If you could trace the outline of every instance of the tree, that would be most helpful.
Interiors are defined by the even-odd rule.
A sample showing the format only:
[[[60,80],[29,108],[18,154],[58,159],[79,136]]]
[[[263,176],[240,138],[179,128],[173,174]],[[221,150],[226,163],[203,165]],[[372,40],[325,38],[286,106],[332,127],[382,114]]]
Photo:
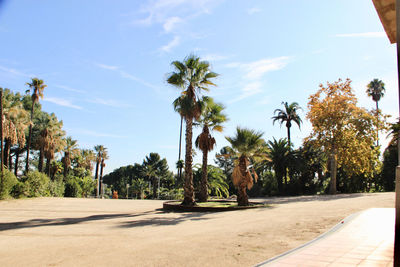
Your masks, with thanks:
[[[237,200],[239,206],[245,206],[249,205],[246,189],[251,189],[253,185],[253,178],[256,182],[258,177],[251,165],[251,163],[266,158],[265,153],[265,141],[261,138],[264,133],[249,129],[237,127],[235,136],[226,138],[231,144],[232,148],[229,152],[231,156],[236,159],[232,177],[233,183],[238,190],[238,196]]]
[[[27,147],[26,165],[25,172],[28,173],[29,171],[29,156],[31,143],[32,133],[33,119],[35,103],[39,101],[39,98],[43,98],[43,91],[48,86],[44,84],[44,81],[37,78],[32,78],[30,83],[26,83],[26,85],[30,88],[25,92],[29,93],[32,89],[32,93],[31,100],[32,98],[31,117],[31,123],[29,127],[29,131]]]
[[[199,119],[198,124],[203,127],[202,131],[195,141],[195,145],[201,150],[203,154],[202,173],[202,177],[200,185],[199,200],[201,202],[206,202],[208,198],[208,188],[207,173],[208,153],[213,149],[216,142],[209,131],[217,131],[222,132],[223,129],[222,124],[223,122],[228,121],[226,115],[222,113],[225,107],[221,104],[214,102],[212,98],[208,97],[204,97],[205,106]]]
[[[103,152],[101,153],[101,157],[100,174],[100,178],[99,176],[100,183],[101,197],[103,197],[103,183],[102,185],[103,171],[104,167],[106,166],[105,161],[106,160],[109,158],[108,155],[107,148],[104,148]]]
[[[169,173],[168,169],[168,165],[166,159],[161,159],[160,155],[157,153],[151,153],[143,159],[142,170],[142,177],[151,182],[153,189],[152,197],[154,199],[158,198],[158,194],[159,192],[158,190],[160,186],[160,181],[167,177]]]
[[[284,110],[282,109],[275,109],[274,114],[278,113],[278,114],[272,117],[273,121],[273,125],[276,121],[279,121],[281,125],[286,122],[289,149],[291,146],[291,144],[290,129],[292,125],[292,121],[296,123],[300,129],[300,124],[303,122],[297,113],[297,111],[301,109],[297,102],[294,102],[289,105],[288,102],[281,102],[284,106]]]
[[[184,163],[182,159],[181,161],[181,152],[182,134],[182,130],[183,120],[184,118],[182,113],[181,112],[181,108],[180,103],[181,97],[179,97],[173,102],[174,110],[180,114],[180,122],[179,141],[179,145],[178,158],[177,165],[178,173],[178,177],[181,182],[182,178],[182,170],[184,166],[183,163]]]
[[[289,145],[286,139],[280,139],[277,141],[274,137],[272,141],[268,141],[267,144],[268,149],[267,154],[270,160],[270,164],[273,168],[275,173],[275,177],[277,181],[278,190],[281,195],[283,192],[283,178],[285,181],[285,185],[287,185],[287,170],[289,158],[290,150]]]
[[[378,103],[380,100],[382,96],[383,98],[385,91],[385,85],[382,80],[377,79],[373,79],[367,86],[367,88],[366,92],[376,103],[376,117],[378,123],[379,121],[379,112]],[[377,137],[376,143],[377,141],[377,146],[379,146],[379,128],[377,128]]]
[[[71,159],[75,157],[75,156],[79,154],[79,150],[77,142],[77,140],[73,140],[71,137],[67,137],[65,141],[64,154],[63,160],[64,168],[64,177],[66,178],[70,167],[71,165]]]
[[[209,194],[213,196],[222,197],[229,197],[229,186],[227,182],[227,177],[224,175],[223,170],[217,167],[210,165],[209,165],[207,169],[207,173],[208,181],[209,186],[207,187],[208,191],[207,194]],[[203,167],[196,164],[194,174],[194,182],[198,187],[198,188],[202,189],[201,185],[202,181],[203,171]]]
[[[192,164],[193,160],[192,155],[192,133],[193,119],[198,119],[201,113],[201,104],[199,100],[199,94],[203,91],[208,91],[208,86],[215,85],[211,80],[219,75],[210,70],[210,64],[205,61],[201,61],[199,57],[190,54],[183,62],[173,60],[172,65],[175,71],[170,74],[167,79],[168,83],[181,89],[182,90],[182,94],[180,102],[181,108],[181,115],[185,118],[186,124],[186,133],[185,172],[184,199],[182,203],[184,205],[195,205],[194,194],[193,181]]]
[[[99,167],[101,163],[102,158],[102,154],[105,149],[106,148],[102,145],[96,145],[94,148],[94,149],[96,153],[96,159],[95,177],[96,182],[97,180],[96,193],[96,197],[99,197],[100,183],[98,173],[99,175]]]
[[[320,89],[309,97],[308,106],[309,110],[307,117],[312,124],[312,132],[307,140],[314,140],[317,145],[320,146],[329,157],[331,182],[330,180],[330,194],[336,194],[336,177],[338,167],[341,167],[349,176],[372,171],[373,167],[372,161],[378,158],[378,151],[372,148],[375,137],[374,117],[365,109],[357,107],[357,100],[351,87],[351,80],[347,78],[344,82],[340,79],[332,84],[328,82],[326,87],[320,83]]]

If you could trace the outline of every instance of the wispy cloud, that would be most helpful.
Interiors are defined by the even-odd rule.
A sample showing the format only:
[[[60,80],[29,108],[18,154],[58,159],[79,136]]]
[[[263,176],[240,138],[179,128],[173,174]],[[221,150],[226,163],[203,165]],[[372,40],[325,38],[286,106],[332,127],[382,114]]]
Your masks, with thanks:
[[[232,68],[237,68],[243,72],[242,76],[245,80],[245,84],[241,90],[239,96],[229,101],[231,103],[237,102],[246,98],[263,92],[262,88],[263,86],[262,79],[265,74],[269,72],[279,70],[284,68],[288,63],[291,57],[283,56],[282,57],[261,59],[256,61],[246,63],[234,62],[225,65],[225,67]]]
[[[112,107],[116,107],[120,108],[125,107],[131,107],[131,105],[125,104],[115,100],[110,99],[94,98],[92,99],[88,99],[87,102],[103,105]]]
[[[71,108],[75,109],[82,110],[83,108],[79,106],[72,103],[71,101],[64,99],[53,97],[45,97],[43,101],[50,102],[57,105]]]
[[[160,50],[166,52],[170,52],[172,49],[180,44],[180,38],[179,36],[175,36],[169,43],[161,47]]]
[[[180,17],[174,16],[173,17],[167,18],[163,25],[164,31],[167,33],[171,32],[178,24],[183,22],[183,21]]]
[[[261,93],[262,91],[261,86],[262,88],[262,84],[260,81],[256,81],[248,84],[241,89],[241,94],[237,97],[229,101],[229,103],[234,103],[244,99],[251,96]]]
[[[10,68],[3,66],[0,65],[0,71],[2,71],[13,75],[27,77],[33,77],[36,75],[32,74],[29,74],[18,70],[13,68]]]
[[[336,34],[335,37],[347,37],[354,38],[352,37],[360,38],[358,37],[365,38],[379,38],[386,37],[386,33],[384,32],[365,32],[363,33],[354,33],[340,34]]]
[[[102,137],[119,138],[127,138],[127,136],[118,135],[107,133],[94,131],[90,130],[82,129],[70,129],[71,132],[75,132],[80,134],[85,135],[96,137]]]
[[[250,16],[251,15],[261,12],[262,10],[256,7],[255,7],[248,9],[247,12]]]
[[[94,63],[95,65],[96,66],[100,68],[118,73],[121,77],[126,78],[137,82],[147,87],[157,90],[159,89],[158,87],[139,78],[121,69],[120,67],[116,66],[109,65],[98,63]]]
[[[69,87],[69,86],[55,84],[51,86],[55,87],[60,88],[68,91],[80,93],[86,93],[85,91],[76,89],[74,88]]]
[[[235,62],[224,65],[227,67],[233,68],[237,68],[237,67],[245,71],[245,78],[250,79],[259,79],[268,72],[273,71],[279,70],[285,67],[288,63],[290,58],[286,56],[282,56],[284,57],[280,57],[268,59],[263,59],[256,61],[248,63],[241,63]]]

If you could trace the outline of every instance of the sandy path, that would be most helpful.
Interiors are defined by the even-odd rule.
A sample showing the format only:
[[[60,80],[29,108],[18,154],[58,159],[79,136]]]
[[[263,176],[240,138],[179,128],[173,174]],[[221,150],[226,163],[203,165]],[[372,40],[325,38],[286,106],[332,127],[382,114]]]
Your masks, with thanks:
[[[374,207],[394,207],[394,193],[375,193],[331,196],[257,199],[271,204],[271,208],[215,213],[165,213],[159,210],[163,201],[138,200],[109,200],[46,198],[6,201],[0,201],[0,266],[251,266],[302,244],[316,237],[330,228],[345,217],[355,212]]]

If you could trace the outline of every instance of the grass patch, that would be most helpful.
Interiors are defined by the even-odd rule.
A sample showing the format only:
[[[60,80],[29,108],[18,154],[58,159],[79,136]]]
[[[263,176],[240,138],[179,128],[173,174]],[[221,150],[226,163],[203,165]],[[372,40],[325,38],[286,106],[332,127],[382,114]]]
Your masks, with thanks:
[[[237,202],[227,202],[213,201],[210,201],[206,202],[198,202],[197,205],[201,207],[238,207]]]

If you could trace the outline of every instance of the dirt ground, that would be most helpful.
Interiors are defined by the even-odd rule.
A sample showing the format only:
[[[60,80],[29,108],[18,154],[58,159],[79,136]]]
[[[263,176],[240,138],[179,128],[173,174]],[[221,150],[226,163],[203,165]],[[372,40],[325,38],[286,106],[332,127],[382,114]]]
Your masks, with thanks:
[[[63,198],[43,198],[7,201],[0,201],[0,266],[251,266],[309,241],[328,230],[350,214],[373,207],[394,207],[394,193],[377,193],[328,196],[312,196],[256,199],[258,201],[272,204],[267,208],[215,213],[165,213],[161,209],[163,201],[151,200],[111,200]]]

